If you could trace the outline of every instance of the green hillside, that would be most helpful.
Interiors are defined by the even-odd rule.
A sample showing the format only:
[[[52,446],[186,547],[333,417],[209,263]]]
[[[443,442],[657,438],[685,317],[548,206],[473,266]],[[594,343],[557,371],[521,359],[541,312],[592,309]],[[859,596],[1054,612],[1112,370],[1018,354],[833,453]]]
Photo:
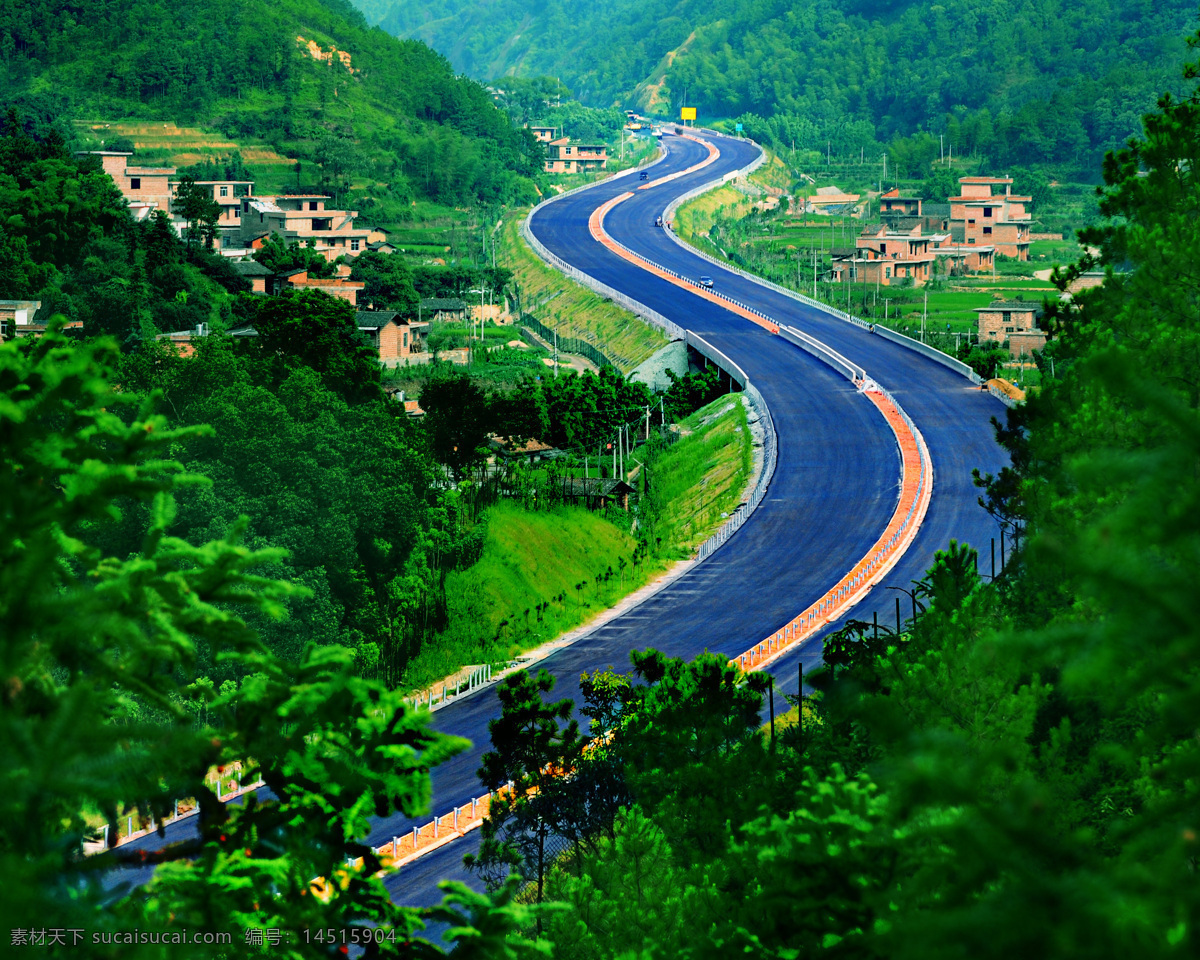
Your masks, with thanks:
[[[532,0],[414,2],[410,0],[356,0],[388,32],[425,39],[461,69],[480,78],[512,73],[558,76],[585,102],[634,104],[665,115],[674,112],[684,96],[705,118],[740,117],[751,132],[786,145],[850,155],[920,130],[949,135],[959,153],[978,152],[1000,164],[1050,162],[1098,166],[1100,155],[1137,132],[1140,115],[1152,108],[1156,94],[1172,86],[1196,6],[1188,0],[1104,0],[1080,6],[1059,0],[920,0],[896,3],[879,0],[604,0],[581,0],[568,6]]]
[[[169,5],[137,0],[32,0],[28,3],[0,5],[0,94],[28,116],[111,120],[130,118],[178,122],[213,129],[226,139],[264,142],[286,158],[300,161],[304,181],[374,187],[381,200],[397,206],[425,197],[445,203],[500,202],[533,193],[528,179],[537,175],[540,150],[525,132],[514,128],[480,85],[457,75],[446,60],[417,41],[401,41],[368,27],[361,15],[345,0],[180,0]]]

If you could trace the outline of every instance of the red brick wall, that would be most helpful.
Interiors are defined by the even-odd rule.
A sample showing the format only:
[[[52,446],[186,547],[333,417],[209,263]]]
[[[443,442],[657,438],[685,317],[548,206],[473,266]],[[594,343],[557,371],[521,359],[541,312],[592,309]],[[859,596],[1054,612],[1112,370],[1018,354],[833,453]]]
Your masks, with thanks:
[[[408,355],[410,351],[404,342],[408,332],[407,325],[398,325],[394,322],[390,322],[379,330],[379,356],[381,360],[400,358]]]

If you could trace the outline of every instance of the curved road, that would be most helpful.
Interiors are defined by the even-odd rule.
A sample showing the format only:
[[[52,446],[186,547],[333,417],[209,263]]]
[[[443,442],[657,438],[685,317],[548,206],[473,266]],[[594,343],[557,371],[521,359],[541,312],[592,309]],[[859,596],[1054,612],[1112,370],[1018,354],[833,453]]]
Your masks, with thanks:
[[[691,657],[707,649],[735,655],[759,641],[820,596],[865,553],[888,520],[898,497],[899,455],[893,435],[872,404],[829,367],[761,327],[626,262],[591,239],[587,219],[602,202],[631,190],[635,195],[612,209],[605,222],[609,234],[641,255],[685,276],[711,275],[720,291],[813,335],[858,364],[897,399],[923,433],[932,457],[935,481],[933,501],[917,539],[887,580],[903,587],[924,574],[935,552],[952,538],[978,545],[985,556],[995,526],[977,504],[970,469],[997,470],[1005,459],[994,441],[989,419],[1004,412],[1001,403],[937,363],[709,263],[680,247],[652,223],[674,197],[752,161],[758,149],[743,141],[711,137],[722,153],[715,163],[675,181],[641,190],[637,181],[625,176],[539,208],[529,225],[539,240],[561,258],[705,338],[741,366],[770,406],[779,440],[778,467],[766,497],[749,522],[714,555],[637,607],[540,663],[559,680],[554,696],[578,698],[579,673],[607,666],[626,668],[629,649],[654,647],[674,656]],[[475,747],[434,770],[434,812],[443,813],[482,792],[474,773],[488,741],[487,721],[499,712],[494,690],[486,689],[434,713],[434,727],[470,738]],[[398,903],[423,906],[438,900],[437,880],[466,879],[460,858],[479,844],[475,832],[414,862],[384,881]],[[797,692],[797,663],[810,666],[821,660],[818,636],[769,665],[782,692]],[[686,169],[708,156],[706,148],[690,139],[665,136],[666,157],[653,168],[653,178]],[[893,623],[896,592],[881,590],[869,594],[852,615]],[[410,830],[416,822],[397,814],[377,821],[368,840],[376,846]],[[168,841],[188,835],[190,820],[167,828]],[[120,879],[139,881],[145,877],[126,870]],[[134,843],[159,846],[155,836]]]

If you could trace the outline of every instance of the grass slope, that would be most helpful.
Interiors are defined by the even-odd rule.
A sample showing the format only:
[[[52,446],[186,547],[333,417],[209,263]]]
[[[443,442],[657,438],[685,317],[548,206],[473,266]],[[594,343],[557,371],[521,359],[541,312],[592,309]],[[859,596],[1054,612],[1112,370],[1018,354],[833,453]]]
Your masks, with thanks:
[[[423,649],[408,671],[407,682],[416,688],[442,678],[463,664],[499,661],[534,647],[578,625],[608,607],[661,571],[662,564],[651,559],[634,568],[630,562],[637,540],[615,524],[583,508],[567,507],[544,511],[528,511],[513,503],[501,502],[486,511],[487,535],[481,558],[468,569],[453,573],[447,580],[447,604],[452,627]],[[536,607],[547,604],[541,615]]]
[[[651,454],[648,464],[650,488],[643,500],[647,522],[651,526],[652,537],[677,556],[686,556],[709,536],[739,504],[752,468],[752,444],[744,405],[736,395],[718,399],[685,419],[680,425],[681,438],[670,446]]]
[[[548,326],[558,329],[560,335],[575,337],[592,343],[614,362],[626,374],[669,342],[665,335],[614,303],[567,279],[541,261],[520,237],[520,225],[529,210],[519,209],[507,214],[496,237],[496,263],[513,271],[513,279],[509,286],[518,294],[520,308]]]
[[[631,563],[636,541],[631,534],[602,515],[579,507],[530,512],[511,502],[501,502],[486,511],[487,533],[482,555],[473,566],[448,577],[447,592],[451,628],[424,647],[407,672],[405,687],[415,691],[443,681],[465,665],[506,660],[576,627],[658,576],[669,562],[688,556],[725,521],[722,515],[736,509],[752,469],[751,441],[743,405],[736,396],[721,398],[682,421],[678,442],[648,453],[641,447],[632,459],[633,472],[649,469],[651,492],[643,495],[640,515],[658,552],[635,566]]]

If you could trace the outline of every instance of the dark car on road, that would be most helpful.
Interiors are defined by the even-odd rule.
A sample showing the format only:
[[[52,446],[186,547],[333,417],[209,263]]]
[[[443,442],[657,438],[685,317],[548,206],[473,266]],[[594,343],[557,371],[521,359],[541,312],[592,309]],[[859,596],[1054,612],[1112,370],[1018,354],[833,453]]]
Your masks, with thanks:
[[[714,286],[714,280],[709,276],[703,275],[699,277],[699,284],[704,287],[711,288]]]

